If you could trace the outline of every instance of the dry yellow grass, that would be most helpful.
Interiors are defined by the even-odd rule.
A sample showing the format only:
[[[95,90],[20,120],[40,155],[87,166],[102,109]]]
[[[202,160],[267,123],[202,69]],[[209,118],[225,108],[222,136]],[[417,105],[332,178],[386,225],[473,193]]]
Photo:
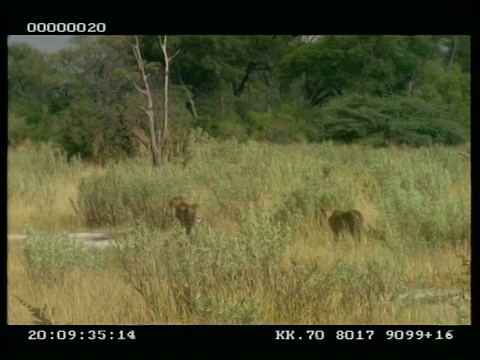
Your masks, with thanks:
[[[186,247],[179,247],[170,251],[165,263],[156,261],[163,250],[159,244],[170,241],[176,246],[178,234],[173,231],[146,234],[157,242],[159,249],[142,253],[143,257],[126,266],[116,261],[112,249],[97,252],[95,257],[113,259],[109,265],[95,269],[72,265],[49,279],[31,275],[23,250],[24,241],[10,241],[8,252],[8,324],[31,324],[42,321],[57,324],[240,324],[244,323],[267,324],[470,324],[469,301],[414,301],[408,304],[394,299],[400,289],[406,292],[424,289],[470,294],[469,258],[471,249],[467,241],[455,244],[447,242],[437,246],[410,246],[415,240],[406,237],[387,244],[371,234],[362,244],[350,239],[335,244],[330,233],[313,216],[305,216],[291,224],[289,231],[290,241],[280,258],[275,262],[256,253],[243,268],[237,268],[235,276],[227,279],[221,264],[215,264],[214,247],[208,247],[210,237],[220,238],[218,245],[231,240],[232,250],[241,227],[232,214],[220,209],[217,218],[206,216],[206,223]],[[46,210],[43,203],[15,197],[16,202],[8,202],[8,217],[9,233],[22,233],[31,228],[55,232],[86,230],[86,226],[74,211],[70,202],[76,195],[80,179],[104,170],[85,166],[78,174],[55,178],[55,199]],[[371,175],[353,179],[344,168],[333,175],[337,185],[346,189],[356,186],[355,205],[364,215],[369,225],[377,227],[381,204],[373,200],[369,190],[375,180]],[[288,186],[291,179],[282,178],[254,201],[238,205],[245,209],[251,207],[274,211],[279,205],[279,198],[274,196]],[[444,200],[456,205],[457,198],[469,198],[468,179],[464,183],[452,183],[451,192],[444,195]],[[311,146],[299,145],[275,149],[300,157],[310,155]],[[195,193],[195,200],[206,204],[215,193],[208,182]],[[197,256],[198,251],[208,251],[204,259]],[[184,271],[184,278],[175,275],[177,270]],[[394,155],[401,156],[400,150],[395,150]]]
[[[166,279],[150,279],[148,283],[161,306],[161,315],[153,314],[145,299],[126,280],[121,270],[115,269],[100,271],[73,269],[65,273],[63,278],[53,281],[41,281],[30,277],[22,260],[22,242],[9,243],[8,266],[8,323],[13,324],[33,324],[35,319],[25,306],[20,303],[16,297],[24,300],[31,306],[38,308],[48,307],[51,322],[57,324],[161,324],[184,323],[198,324],[211,323],[237,323],[220,316],[202,316],[186,313],[177,307]],[[276,323],[312,323],[310,318],[319,318],[310,303],[305,303],[294,293],[282,295],[284,304],[274,297],[278,295],[271,287],[273,282],[276,289],[284,287],[287,291],[298,284],[283,284],[294,279],[284,276],[284,272],[293,273],[299,265],[312,268],[321,262],[322,267],[332,270],[338,261],[353,264],[363,270],[373,257],[391,263],[391,273],[402,272],[405,289],[415,289],[419,288],[445,290],[457,289],[469,293],[469,277],[459,264],[462,256],[468,257],[469,251],[467,247],[456,249],[455,254],[439,250],[426,254],[410,255],[407,268],[401,269],[395,265],[397,256],[393,253],[385,254],[385,249],[376,243],[357,244],[353,241],[338,245],[327,239],[320,239],[308,236],[292,245],[267,281],[264,274],[251,273],[237,283],[234,289],[223,284],[221,280],[216,281],[215,296],[221,304],[239,304],[244,299],[252,296],[261,304],[270,304],[262,308],[255,323],[271,324]],[[464,323],[470,323],[470,310],[467,302],[458,306],[451,302],[429,304],[420,302],[407,305],[385,299],[372,297],[374,308],[365,307],[364,298],[355,307],[355,300],[346,308],[342,303],[343,289],[328,288],[328,293],[322,293],[322,287],[318,287],[318,293],[313,296],[321,298],[323,309],[321,319],[314,322],[321,324],[457,324],[460,317]],[[418,284],[418,273],[423,275],[424,283]],[[192,291],[201,292],[200,288],[193,286]],[[387,284],[393,289],[397,284]],[[286,312],[288,308],[292,313]]]
[[[78,183],[79,179],[71,178],[58,179],[58,183],[54,185],[63,190],[58,192],[53,203],[52,207],[48,207],[40,203],[19,199],[9,202],[8,207],[8,212],[13,215],[8,217],[8,228],[10,233],[15,233],[24,231],[25,227],[32,227],[38,230],[54,230],[58,231],[74,229],[81,225],[69,200],[70,199],[76,199]],[[39,211],[43,206],[45,211]],[[38,224],[42,224],[43,228]]]

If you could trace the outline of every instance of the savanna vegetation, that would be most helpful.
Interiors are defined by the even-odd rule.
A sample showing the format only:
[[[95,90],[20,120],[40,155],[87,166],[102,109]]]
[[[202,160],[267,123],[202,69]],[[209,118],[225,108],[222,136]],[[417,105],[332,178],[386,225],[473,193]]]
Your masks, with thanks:
[[[469,37],[459,36],[323,36],[319,37],[263,36],[169,36],[170,67],[169,126],[162,165],[153,167],[149,150],[149,131],[139,73],[129,36],[75,37],[76,46],[50,55],[18,43],[9,45],[9,76],[8,233],[28,233],[28,239],[8,243],[8,322],[12,324],[48,323],[65,324],[470,324],[470,163],[469,159],[470,89]],[[368,230],[362,242],[346,237],[337,242],[320,218],[321,207],[356,208],[364,215]],[[157,37],[139,37],[157,118],[162,118],[164,103],[163,61]],[[203,221],[189,237],[174,218],[167,202],[177,194],[203,206]],[[67,233],[96,229],[112,233],[116,244],[105,249],[89,248],[67,238]],[[444,299],[429,302],[406,297],[405,293],[444,293]]]

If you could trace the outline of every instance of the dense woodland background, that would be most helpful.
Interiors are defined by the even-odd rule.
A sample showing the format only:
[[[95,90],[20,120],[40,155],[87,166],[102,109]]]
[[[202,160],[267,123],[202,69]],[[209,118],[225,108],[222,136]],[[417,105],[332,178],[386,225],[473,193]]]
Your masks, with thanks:
[[[348,143],[359,142],[381,147],[387,144],[404,144],[414,146],[437,144],[457,145],[468,141],[470,133],[470,36],[267,36],[209,36],[170,36],[168,52],[172,55],[178,52],[170,64],[170,135],[182,138],[192,128],[199,128],[218,139],[233,137],[240,141],[251,139],[276,143],[336,141]],[[51,141],[60,145],[69,156],[78,155],[85,159],[101,160],[130,157],[148,146],[147,119],[140,107],[145,101],[132,82],[142,83],[132,50],[133,36],[74,36],[72,42],[76,45],[50,55],[25,44],[10,44],[8,56],[9,144],[13,145],[27,138],[34,141]],[[140,36],[142,55],[146,62],[157,117],[161,117],[163,104],[163,57],[157,36]]]

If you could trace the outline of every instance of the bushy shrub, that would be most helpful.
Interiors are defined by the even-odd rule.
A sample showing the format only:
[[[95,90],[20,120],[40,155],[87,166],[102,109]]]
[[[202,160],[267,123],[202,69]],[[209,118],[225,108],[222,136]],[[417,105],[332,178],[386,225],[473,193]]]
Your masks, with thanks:
[[[384,98],[356,95],[347,95],[333,99],[319,114],[318,125],[321,137],[347,143],[360,142],[375,144],[379,144],[386,140],[390,142],[415,146],[438,144],[456,145],[468,142],[468,134],[457,122],[453,121],[449,106],[435,106],[419,98],[394,96]]]

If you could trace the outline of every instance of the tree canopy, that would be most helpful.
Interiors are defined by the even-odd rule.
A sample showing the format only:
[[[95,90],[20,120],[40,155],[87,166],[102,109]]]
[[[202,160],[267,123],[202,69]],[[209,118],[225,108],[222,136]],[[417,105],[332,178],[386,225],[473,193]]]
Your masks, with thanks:
[[[470,130],[470,38],[466,36],[381,36],[377,35],[279,36],[260,35],[256,36],[185,35],[169,37],[170,53],[179,53],[170,67],[170,120],[173,132],[186,131],[190,128],[201,128],[215,138],[234,137],[240,140],[251,138],[281,143],[300,140],[315,141],[332,140],[346,142],[383,143],[387,141],[415,146],[433,144],[457,144],[468,141]],[[51,140],[60,143],[70,155],[93,156],[100,148],[104,156],[134,156],[136,133],[146,130],[140,107],[141,99],[132,82],[140,80],[132,48],[133,36],[75,36],[72,41],[77,45],[50,55],[24,44],[9,44],[8,60],[9,142],[13,143],[27,137],[37,141]],[[163,70],[164,63],[157,36],[140,36],[141,47],[158,113],[162,114]]]

